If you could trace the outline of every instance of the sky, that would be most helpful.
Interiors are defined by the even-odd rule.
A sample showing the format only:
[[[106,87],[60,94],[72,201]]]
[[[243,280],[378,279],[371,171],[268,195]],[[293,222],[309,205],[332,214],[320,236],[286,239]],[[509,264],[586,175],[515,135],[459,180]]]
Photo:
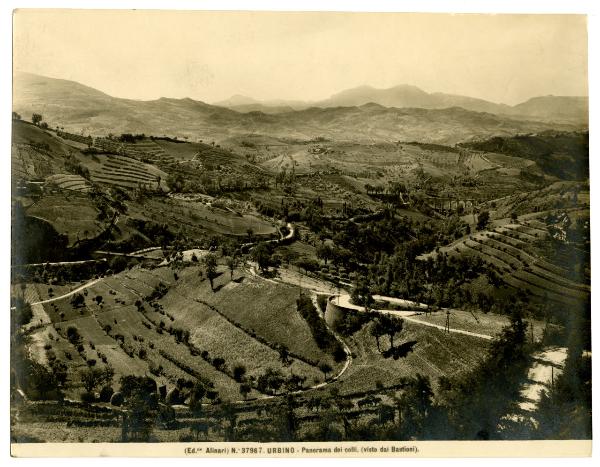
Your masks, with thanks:
[[[15,71],[23,71],[80,82],[116,97],[148,100],[163,97],[184,98],[214,102],[239,94],[262,100],[276,99],[319,100],[346,89],[361,85],[386,88],[401,84],[415,85],[428,92],[441,92],[465,95],[513,105],[539,95],[587,95],[587,17],[579,15],[472,15],[381,13],[309,13],[76,10],[18,10],[13,17],[13,66]]]

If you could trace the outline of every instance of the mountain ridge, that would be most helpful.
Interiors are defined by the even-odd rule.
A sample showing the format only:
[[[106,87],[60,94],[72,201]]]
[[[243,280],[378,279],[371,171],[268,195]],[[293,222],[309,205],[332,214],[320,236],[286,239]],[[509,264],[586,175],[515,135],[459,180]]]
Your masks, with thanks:
[[[299,110],[283,108],[281,112],[263,112],[258,109],[242,112],[189,98],[178,99],[165,97],[153,100],[143,101],[113,97],[79,83],[23,73],[14,80],[13,110],[25,116],[34,112],[43,114],[45,120],[52,126],[59,125],[70,131],[92,134],[125,133],[138,133],[185,136],[193,138],[218,140],[241,134],[253,133],[309,139],[319,136],[345,140],[378,141],[416,140],[449,144],[497,135],[544,131],[549,129],[566,130],[578,129],[574,124],[551,124],[489,113],[471,111],[458,106],[435,109],[413,107],[393,108],[371,101],[355,106],[320,107],[314,106]]]

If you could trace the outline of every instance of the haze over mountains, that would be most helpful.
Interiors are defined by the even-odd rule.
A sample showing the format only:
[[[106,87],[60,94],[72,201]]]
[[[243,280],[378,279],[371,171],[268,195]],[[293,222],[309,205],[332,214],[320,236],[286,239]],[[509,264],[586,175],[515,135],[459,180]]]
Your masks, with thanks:
[[[289,101],[282,100],[262,102],[246,96],[235,95],[228,99],[214,104],[242,112],[255,111],[262,111],[266,113],[275,113],[292,110],[301,110],[312,106],[320,108],[361,106],[370,103],[378,104],[386,107],[407,108],[440,109],[454,107],[460,107],[468,110],[515,116],[567,123],[583,123],[587,121],[588,105],[588,97],[578,96],[543,96],[531,98],[527,101],[514,106],[499,104],[482,99],[465,96],[442,93],[428,93],[415,86],[405,84],[385,89],[379,89],[369,86],[360,86],[339,92],[324,100],[313,102]]]
[[[116,98],[79,83],[19,72],[14,77],[13,110],[28,118],[34,112],[41,113],[50,126],[63,126],[66,130],[93,134],[122,133],[126,132],[189,137],[195,139],[221,140],[239,134],[260,133],[272,136],[308,139],[319,136],[341,140],[382,141],[412,140],[453,144],[461,141],[519,133],[531,133],[549,130],[574,130],[587,127],[588,97],[568,97],[552,96],[536,97],[515,106],[498,104],[475,98],[439,93],[428,93],[414,86],[403,85],[381,90],[364,86],[340,92],[323,101],[313,103],[279,100],[262,102],[239,95],[213,105],[187,98],[181,99],[163,98],[147,101]]]

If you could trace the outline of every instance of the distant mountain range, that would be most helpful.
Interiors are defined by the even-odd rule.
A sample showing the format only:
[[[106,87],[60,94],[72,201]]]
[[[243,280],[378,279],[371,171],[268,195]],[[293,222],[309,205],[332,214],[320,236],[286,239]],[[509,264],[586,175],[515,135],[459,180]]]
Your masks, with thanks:
[[[262,103],[243,96],[235,96],[215,106],[188,98],[180,99],[162,98],[149,101],[115,98],[95,89],[75,82],[19,72],[14,78],[13,95],[13,110],[29,119],[33,112],[40,113],[51,127],[60,126],[69,131],[99,135],[111,133],[139,133],[176,136],[218,141],[233,136],[248,134],[263,134],[275,137],[309,139],[319,136],[333,139],[374,142],[381,141],[417,141],[449,144],[494,136],[508,136],[520,133],[533,133],[548,130],[577,130],[587,126],[587,98],[545,96],[533,99],[513,107],[496,104],[479,99],[435,93],[429,94],[413,86],[400,86],[386,90],[362,87],[342,92],[311,106],[295,101],[271,101]]]
[[[415,86],[407,85],[401,85],[386,89],[379,89],[368,86],[361,86],[343,91],[321,101],[310,102],[277,100],[262,102],[246,96],[236,95],[226,100],[214,104],[241,112],[260,111],[267,113],[278,113],[315,107],[327,108],[359,106],[372,103],[387,107],[404,108],[440,109],[458,107],[468,110],[520,117],[526,119],[532,119],[565,123],[586,124],[588,117],[588,98],[577,96],[548,96],[536,97],[514,106],[499,104],[477,98],[443,93],[428,93]]]

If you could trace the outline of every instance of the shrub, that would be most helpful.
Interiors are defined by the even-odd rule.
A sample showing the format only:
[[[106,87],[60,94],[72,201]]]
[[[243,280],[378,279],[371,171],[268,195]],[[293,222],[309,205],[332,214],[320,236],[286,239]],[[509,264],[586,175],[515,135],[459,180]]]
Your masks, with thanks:
[[[167,394],[165,402],[170,405],[177,405],[183,403],[180,392],[178,388],[173,388]]]
[[[225,359],[221,357],[215,357],[212,363],[215,368],[219,370],[222,370],[225,364]]]
[[[115,392],[112,396],[110,400],[111,405],[119,407],[123,404],[124,400],[124,398],[121,392]]]
[[[74,345],[79,343],[81,339],[81,337],[78,330],[75,326],[69,326],[67,329],[67,339]]]
[[[109,385],[107,385],[103,387],[102,388],[99,395],[99,400],[102,402],[110,402],[114,392],[113,388]]]
[[[156,376],[160,376],[162,373],[163,369],[162,365],[156,365],[156,363],[154,362],[149,362],[149,371]]]
[[[95,393],[86,391],[81,394],[81,398],[82,402],[87,403],[91,403],[96,401]]]
[[[245,366],[240,364],[239,364],[234,367],[233,371],[233,375],[234,379],[238,382],[242,381],[247,371]]]

